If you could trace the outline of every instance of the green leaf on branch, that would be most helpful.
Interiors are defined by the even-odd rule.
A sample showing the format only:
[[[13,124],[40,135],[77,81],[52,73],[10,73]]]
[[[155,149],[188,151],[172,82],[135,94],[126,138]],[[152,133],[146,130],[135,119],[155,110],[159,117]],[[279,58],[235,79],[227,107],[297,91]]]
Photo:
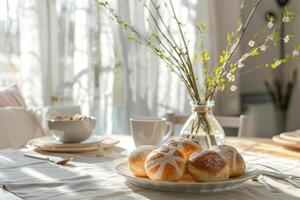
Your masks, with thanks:
[[[276,31],[272,33],[271,38],[273,41],[274,46],[277,46],[278,45],[279,37],[279,33]]]
[[[287,6],[285,6],[283,13],[283,19],[282,19],[285,23],[293,21],[293,20],[295,16],[294,12],[290,10],[289,10]]]
[[[219,67],[216,67],[215,71],[215,75],[220,75],[222,71],[223,67],[221,66],[217,66]]]
[[[232,33],[228,33],[227,36],[227,42],[229,46],[232,46],[232,42],[235,36],[235,34],[233,31]]]
[[[193,59],[196,60],[198,59],[198,57],[197,53],[194,53]]]
[[[231,63],[230,66],[231,70],[234,70],[234,73],[236,71],[237,67],[235,64]]]
[[[210,57],[209,53],[205,50],[203,50],[201,51],[201,55],[200,59],[201,63],[204,63],[202,64],[206,63],[207,63],[207,62],[210,58]]]
[[[101,1],[96,3],[100,6],[106,7],[107,5],[108,7],[108,2],[106,1]]]
[[[205,30],[206,30],[207,26],[203,23],[201,22],[197,25],[197,29],[201,31],[201,32]]]
[[[132,35],[128,35],[127,38],[129,40],[135,40],[135,37]]]
[[[251,56],[258,56],[259,54],[259,53],[258,49],[254,49],[251,53]]]

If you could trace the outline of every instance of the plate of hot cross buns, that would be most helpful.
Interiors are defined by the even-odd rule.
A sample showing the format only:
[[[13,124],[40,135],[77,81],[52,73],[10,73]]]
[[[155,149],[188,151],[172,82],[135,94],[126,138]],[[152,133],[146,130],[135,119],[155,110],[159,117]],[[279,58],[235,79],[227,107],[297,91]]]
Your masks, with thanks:
[[[158,147],[150,145],[139,146],[129,154],[127,161],[123,161],[115,166],[116,172],[125,177],[129,183],[142,187],[151,189],[167,191],[196,192],[216,192],[234,189],[257,175],[257,171],[252,167],[246,164],[242,156],[234,147],[227,145],[222,145],[214,146],[209,149],[204,150],[199,143],[191,139],[185,138],[172,138]]]

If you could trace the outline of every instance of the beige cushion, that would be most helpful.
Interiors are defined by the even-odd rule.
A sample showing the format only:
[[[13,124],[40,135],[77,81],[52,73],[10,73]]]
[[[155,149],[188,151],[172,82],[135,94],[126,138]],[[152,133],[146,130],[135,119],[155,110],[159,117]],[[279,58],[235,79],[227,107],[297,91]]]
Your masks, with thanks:
[[[0,107],[22,107],[26,108],[26,105],[21,93],[17,85],[15,85],[11,87],[4,87],[6,88],[0,87]]]
[[[17,148],[22,146],[26,144],[30,139],[42,136],[45,134],[40,124],[32,112],[24,108],[18,108],[6,107],[4,108],[0,108],[0,149],[5,148]]]

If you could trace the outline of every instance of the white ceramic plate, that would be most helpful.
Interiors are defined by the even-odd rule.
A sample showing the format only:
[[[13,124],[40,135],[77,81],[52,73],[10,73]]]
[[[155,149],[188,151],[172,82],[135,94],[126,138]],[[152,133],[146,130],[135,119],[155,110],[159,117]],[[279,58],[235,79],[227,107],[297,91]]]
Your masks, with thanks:
[[[246,173],[241,176],[235,178],[231,178],[225,181],[213,182],[196,182],[188,181],[190,182],[184,181],[176,182],[158,181],[154,181],[148,178],[136,177],[131,174],[128,168],[128,165],[126,161],[116,164],[115,169],[117,173],[125,177],[129,183],[142,187],[150,189],[167,191],[180,192],[217,192],[229,190],[233,189],[239,186],[243,183],[249,180],[257,175],[257,171],[252,167],[247,167]]]
[[[296,130],[296,131],[281,133],[280,136],[281,138],[292,141],[297,142],[299,142],[300,144],[300,130]]]
[[[49,147],[34,147],[35,150],[37,150],[49,152],[64,153],[79,153],[91,151],[96,151],[97,149],[97,147],[95,146],[91,147],[75,148],[61,148],[51,147],[53,148]]]
[[[281,145],[285,147],[291,148],[296,150],[300,150],[300,142],[295,141],[287,140],[278,135],[277,136],[273,136],[272,138],[273,142]]]
[[[28,146],[30,146],[38,150],[46,151],[51,152],[67,152],[72,153],[72,152],[76,153],[81,152],[92,151],[97,150],[98,146],[96,145],[100,142],[102,143],[104,148],[110,148],[114,146],[118,143],[119,143],[119,139],[112,137],[109,136],[105,137],[98,136],[98,137],[94,136],[83,142],[79,143],[63,143],[55,139],[51,136],[47,136],[45,137],[37,138],[32,140],[28,142]]]

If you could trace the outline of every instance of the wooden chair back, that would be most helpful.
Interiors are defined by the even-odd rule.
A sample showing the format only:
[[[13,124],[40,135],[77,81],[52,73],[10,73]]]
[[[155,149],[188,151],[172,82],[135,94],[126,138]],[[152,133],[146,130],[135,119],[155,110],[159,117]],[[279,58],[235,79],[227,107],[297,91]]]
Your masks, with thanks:
[[[238,130],[238,137],[252,137],[251,126],[251,119],[250,117],[245,115],[240,115],[242,116],[216,116],[217,119],[223,128],[237,128]],[[184,124],[188,118],[187,116],[178,116],[173,113],[167,113],[164,117],[169,121],[176,125]]]

